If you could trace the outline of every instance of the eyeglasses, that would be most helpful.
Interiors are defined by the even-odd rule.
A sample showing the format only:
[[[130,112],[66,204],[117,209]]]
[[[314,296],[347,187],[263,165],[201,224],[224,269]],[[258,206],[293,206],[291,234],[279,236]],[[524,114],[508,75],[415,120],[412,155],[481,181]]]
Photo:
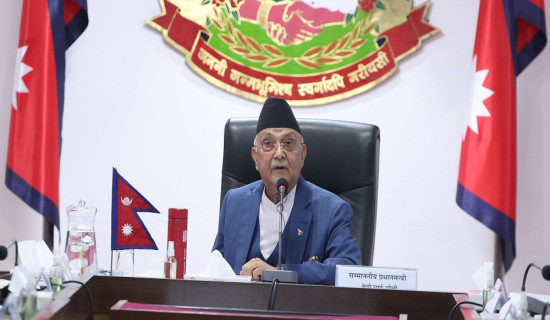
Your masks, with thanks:
[[[261,147],[263,151],[268,153],[274,151],[277,147],[282,147],[285,151],[292,152],[298,149],[299,147],[300,146],[304,144],[303,142],[297,142],[293,140],[286,140],[279,143],[273,143],[272,141],[266,140],[265,139],[260,146],[254,146],[257,147]]]

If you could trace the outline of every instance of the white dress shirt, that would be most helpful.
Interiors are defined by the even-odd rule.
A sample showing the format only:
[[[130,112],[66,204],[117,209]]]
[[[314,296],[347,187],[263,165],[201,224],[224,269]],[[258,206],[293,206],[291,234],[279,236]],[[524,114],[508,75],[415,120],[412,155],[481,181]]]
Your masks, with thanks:
[[[260,238],[260,249],[265,260],[268,259],[278,243],[278,238],[280,218],[277,208],[278,204],[274,203],[265,195],[265,186],[260,203],[259,214]],[[290,216],[294,202],[296,191],[296,185],[291,192],[284,198],[283,209],[283,224],[282,229],[283,231]]]

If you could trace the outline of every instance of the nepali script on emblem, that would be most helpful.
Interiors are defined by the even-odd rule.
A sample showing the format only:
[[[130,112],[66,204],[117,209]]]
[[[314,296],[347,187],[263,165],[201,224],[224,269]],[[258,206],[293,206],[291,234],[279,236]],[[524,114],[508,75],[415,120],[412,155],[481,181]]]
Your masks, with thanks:
[[[149,25],[161,32],[165,40],[183,53],[189,66],[201,76],[214,85],[235,94],[262,103],[268,95],[284,98],[294,106],[308,106],[328,103],[362,93],[388,78],[397,68],[397,62],[413,52],[421,46],[423,40],[440,31],[426,22],[426,16],[429,6],[429,1],[413,8],[411,0],[289,0],[283,1],[261,0],[160,0],[162,11],[160,15],[147,21]]]

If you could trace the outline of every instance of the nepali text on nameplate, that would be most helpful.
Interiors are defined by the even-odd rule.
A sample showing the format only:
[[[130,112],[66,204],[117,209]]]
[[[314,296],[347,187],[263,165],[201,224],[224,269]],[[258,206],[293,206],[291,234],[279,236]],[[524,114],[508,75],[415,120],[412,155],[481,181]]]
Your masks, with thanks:
[[[417,269],[399,268],[388,268],[364,266],[336,265],[336,271],[335,286],[340,287],[395,290],[417,290]]]

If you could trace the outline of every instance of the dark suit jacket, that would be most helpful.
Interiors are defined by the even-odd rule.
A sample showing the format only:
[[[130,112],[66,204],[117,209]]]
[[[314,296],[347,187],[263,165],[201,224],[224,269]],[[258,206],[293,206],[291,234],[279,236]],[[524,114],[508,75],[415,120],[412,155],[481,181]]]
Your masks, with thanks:
[[[361,254],[349,229],[353,215],[351,206],[346,202],[336,195],[313,184],[300,177],[298,182],[294,204],[289,220],[286,225],[283,237],[282,258],[284,270],[293,270],[298,272],[298,282],[302,283],[325,284],[334,284],[335,278],[335,265],[340,264],[361,264]],[[225,196],[220,213],[218,233],[212,250],[219,250],[238,275],[245,262],[252,244],[252,240],[257,224],[261,197],[264,189],[264,182],[260,180],[242,187],[230,190]],[[318,257],[318,261],[307,261],[314,256]]]

